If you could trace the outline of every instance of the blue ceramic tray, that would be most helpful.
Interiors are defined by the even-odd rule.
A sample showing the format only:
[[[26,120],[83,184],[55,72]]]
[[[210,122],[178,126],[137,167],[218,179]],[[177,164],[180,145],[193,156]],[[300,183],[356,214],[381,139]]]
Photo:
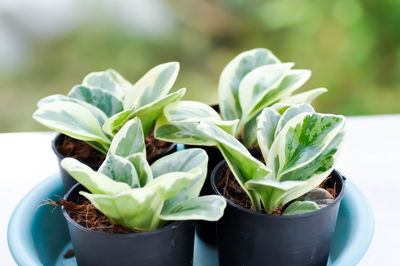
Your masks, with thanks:
[[[18,265],[76,265],[75,258],[64,259],[63,254],[72,247],[70,240],[66,223],[60,209],[49,206],[40,206],[46,198],[57,199],[56,195],[63,196],[63,189],[60,174],[54,174],[38,185],[24,197],[15,210],[10,220],[8,228],[8,242],[10,251]],[[347,179],[346,190],[340,208],[334,239],[329,258],[329,265],[355,265],[362,257],[368,248],[372,239],[374,230],[374,221],[371,209],[362,193]],[[217,251],[196,238],[194,256],[194,266],[200,266],[217,265]]]

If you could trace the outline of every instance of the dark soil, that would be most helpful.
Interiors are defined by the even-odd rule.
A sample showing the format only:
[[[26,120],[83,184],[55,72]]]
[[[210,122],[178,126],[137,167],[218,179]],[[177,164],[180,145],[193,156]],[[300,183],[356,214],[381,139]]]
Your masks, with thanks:
[[[104,154],[92,147],[85,142],[80,140],[74,139],[68,136],[64,135],[62,143],[58,145],[56,143],[56,148],[60,153],[66,157],[71,157],[76,159],[86,164],[101,165],[105,158]],[[164,152],[166,150],[173,144],[160,140],[154,138],[153,131],[151,131],[145,139],[146,145],[147,160]]]
[[[56,205],[64,206],[67,211],[69,215],[75,222],[88,229],[98,231],[110,233],[124,234],[127,233],[134,233],[133,231],[124,227],[119,225],[111,224],[110,220],[103,214],[94,207],[89,201],[85,199],[78,203],[78,204],[64,200],[57,202],[51,202]]]
[[[162,153],[169,148],[172,144],[172,143],[159,140],[154,138],[153,129],[146,137],[145,141],[146,143],[146,149],[147,159],[149,159]]]
[[[218,191],[226,198],[230,201],[240,206],[248,209],[253,210],[250,199],[246,193],[243,189],[239,184],[229,167],[227,167],[223,173],[224,176],[221,178],[217,184]],[[327,190],[335,199],[337,196],[337,184],[331,180],[331,176],[329,176],[318,186]],[[280,205],[270,214],[280,216],[284,209]]]
[[[66,157],[71,157],[77,159],[82,162],[88,164],[100,165],[105,159],[105,155],[99,151],[89,145],[83,141],[71,138],[71,137],[64,135],[63,142],[59,145],[56,144],[56,148],[60,153]]]

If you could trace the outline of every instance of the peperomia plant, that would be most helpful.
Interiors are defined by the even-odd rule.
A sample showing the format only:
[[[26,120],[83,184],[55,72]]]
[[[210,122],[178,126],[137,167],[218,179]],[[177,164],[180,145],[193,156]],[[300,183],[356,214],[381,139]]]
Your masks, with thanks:
[[[46,97],[38,102],[38,110],[32,115],[35,120],[47,127],[76,139],[82,140],[98,150],[106,154],[113,137],[126,122],[136,117],[141,119],[145,136],[150,131],[165,105],[177,101],[182,98],[186,90],[183,88],[173,93],[168,94],[177,77],[180,65],[174,61],[156,66],[145,74],[142,78],[133,85],[114,70],[109,70],[91,73],[84,78],[82,84],[73,87],[67,96],[61,95],[54,95]]]
[[[234,137],[212,123],[202,122],[197,125],[197,130],[202,132],[202,137],[219,148],[239,184],[248,195],[253,207],[258,211],[264,210],[268,213],[273,212],[278,206],[284,206],[294,200],[298,199],[287,207],[283,215],[297,214],[306,212],[320,208],[324,204],[328,204],[329,200],[323,200],[318,193],[304,195],[317,187],[329,175],[333,168],[345,133],[345,120],[343,116],[328,114],[315,113],[314,109],[308,104],[290,106],[282,115],[270,107],[264,109],[257,120],[257,139],[265,164],[253,157],[247,149]]]
[[[310,77],[312,71],[291,69],[294,63],[283,63],[267,49],[258,48],[244,52],[235,57],[222,71],[219,82],[219,105],[223,119],[209,106],[193,102],[178,102],[171,104],[164,110],[163,115],[157,123],[155,132],[156,138],[172,141],[176,141],[187,144],[208,145],[201,137],[201,132],[197,132],[195,128],[198,122],[205,121],[213,123],[236,137],[247,147],[253,146],[256,141],[256,119],[264,107],[271,107],[281,113],[290,106],[295,104],[310,103],[315,98],[326,91],[324,87],[293,95],[294,91],[300,88]]]
[[[214,195],[198,197],[206,176],[208,159],[206,152],[198,148],[179,151],[158,160],[150,166],[146,160],[146,152],[143,133],[140,119],[135,118],[126,123],[113,138],[105,160],[97,172],[87,166],[72,158],[66,158],[61,163],[62,167],[73,177],[92,193],[82,192],[79,193],[87,198],[96,208],[109,218],[112,223],[121,225],[134,231],[145,231],[154,230],[163,226],[167,221],[186,220],[202,220],[215,221],[222,217],[226,202],[222,197]]]

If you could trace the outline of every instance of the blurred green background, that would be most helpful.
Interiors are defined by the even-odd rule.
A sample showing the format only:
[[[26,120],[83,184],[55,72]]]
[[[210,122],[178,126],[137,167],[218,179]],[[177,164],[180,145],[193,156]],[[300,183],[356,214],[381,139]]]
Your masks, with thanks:
[[[216,104],[218,78],[224,66],[239,52],[258,47],[268,48],[283,61],[296,63],[295,67],[310,69],[314,73],[303,89],[325,87],[330,90],[315,102],[317,110],[348,115],[362,115],[392,113],[400,113],[400,1],[346,0],[278,0],[274,1],[222,0],[218,1],[152,0],[121,0],[109,1],[47,0],[29,1],[2,0],[0,4],[0,132],[45,130],[31,118],[38,100],[50,94],[65,94],[89,72],[113,68],[133,83],[154,65],[169,61],[180,61],[181,70],[174,88],[187,87],[187,98]]]

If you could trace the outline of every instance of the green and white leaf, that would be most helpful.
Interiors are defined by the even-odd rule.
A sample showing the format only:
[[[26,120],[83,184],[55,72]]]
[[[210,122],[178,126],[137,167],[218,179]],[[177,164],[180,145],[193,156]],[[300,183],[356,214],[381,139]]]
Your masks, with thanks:
[[[222,117],[226,120],[231,120],[240,119],[242,114],[238,94],[240,84],[243,78],[250,72],[258,67],[271,64],[276,64],[280,63],[279,59],[274,56],[269,50],[261,48],[246,51],[235,57],[223,70],[220,77],[218,90],[219,92],[219,99]]]
[[[115,181],[120,182],[126,183],[132,188],[136,188],[140,187],[140,184],[136,170],[132,164],[128,159],[115,155],[108,155],[105,160],[99,168],[98,172],[103,174]]]
[[[219,149],[227,162],[237,181],[246,192],[257,210],[261,209],[258,196],[253,191],[249,191],[245,185],[247,181],[254,179],[266,178],[271,172],[265,165],[253,157],[251,155],[247,149],[235,138],[213,124],[207,123],[200,123],[199,128],[211,139],[215,140]]]
[[[239,120],[227,121],[222,120],[217,112],[209,106],[200,102],[190,101],[179,101],[170,104],[165,107],[162,115],[157,120],[155,128],[155,136],[158,138],[169,141],[195,145],[215,145],[215,143],[208,141],[206,136],[196,128],[199,122],[204,121],[212,123],[218,126],[230,134],[234,135],[236,131]]]
[[[302,196],[296,199],[296,201],[310,201],[314,202],[319,206],[317,207],[322,208],[328,205],[334,201],[335,199],[328,191],[322,188],[318,187],[317,187],[308,192]]]
[[[282,101],[288,104],[295,104],[310,103],[316,98],[320,95],[328,91],[327,90],[326,88],[318,88],[312,90],[297,94],[290,96],[286,98],[282,99]]]
[[[270,154],[266,163],[269,168],[273,169],[277,180],[307,180],[312,174],[312,170],[321,170],[322,165],[316,169],[304,169],[304,166],[318,165],[324,162],[319,157],[320,161],[316,161],[319,155],[326,153],[329,159],[337,151],[337,147],[343,138],[335,139],[337,135],[342,136],[344,128],[344,117],[340,116],[319,114],[315,113],[301,113],[293,118],[285,124],[277,136],[270,150]],[[325,165],[324,170],[333,164],[332,159]],[[303,172],[292,172],[299,169],[303,168]],[[330,145],[333,140],[335,145]],[[324,150],[329,147],[329,151]],[[284,118],[285,114],[281,117]]]
[[[286,216],[289,215],[298,215],[314,211],[319,209],[318,205],[314,202],[310,201],[296,201],[292,203],[284,210],[285,211],[281,214]]]
[[[211,146],[215,146],[217,144],[213,140],[208,138],[202,131],[198,129],[198,122],[177,122],[171,123],[166,119],[165,115],[161,114],[157,120],[155,126],[154,130],[154,134],[155,138],[166,141],[191,145]]]
[[[258,144],[263,155],[265,161],[267,160],[269,151],[275,138],[275,132],[278,124],[281,118],[281,115],[273,109],[268,107],[269,108],[265,108],[257,119],[257,134],[256,132]]]
[[[307,183],[296,188],[288,192],[285,198],[282,202],[283,205],[301,196],[310,191],[319,185],[330,174],[333,169],[341,148],[343,140],[345,133],[345,127],[344,123],[341,129],[330,143],[318,157],[309,164],[302,167],[288,174],[289,175],[282,178],[293,178],[294,175],[298,175],[298,179],[305,179],[308,175]],[[309,176],[311,172],[313,175]]]
[[[89,87],[78,85],[72,88],[68,95],[68,97],[80,100],[90,104],[100,109],[109,117],[123,110],[123,106],[122,101],[118,99],[115,95],[108,91],[104,89],[96,87]]]
[[[138,116],[141,119],[144,135],[148,134],[155,123],[157,119],[162,113],[163,110],[166,105],[173,102],[178,101],[185,95],[186,89],[183,88],[179,90],[164,97],[159,99],[152,102],[147,105],[143,106],[135,111],[127,110],[115,115],[106,121],[102,129],[109,134],[113,135],[128,121]]]
[[[122,77],[119,73],[112,69],[107,69],[109,70],[97,72],[93,72],[87,75],[83,80],[82,85],[84,86],[101,88],[115,95],[118,99],[123,100],[127,92],[131,90],[132,86],[129,82]]]
[[[132,188],[127,184],[122,182],[118,182],[113,180],[107,176],[99,172],[94,171],[89,167],[75,159],[71,158],[66,158],[61,161],[61,165],[74,179],[80,183],[90,191],[94,194],[100,194],[113,195],[124,191],[128,191]]]
[[[158,187],[162,193],[165,201],[173,197],[183,189],[187,187],[192,184],[201,173],[201,168],[195,168],[187,172],[172,172],[159,176],[146,184],[146,187]]]
[[[178,202],[168,210],[164,208],[160,216],[161,219],[166,220],[198,220],[215,221],[219,220],[222,216],[224,212],[226,205],[226,200],[220,196],[214,195],[209,195],[200,197],[192,198],[185,201]]]
[[[140,186],[143,187],[149,182],[154,179],[153,178],[153,174],[150,167],[149,163],[148,163],[146,158],[143,153],[134,153],[136,154],[129,155],[127,158],[133,165],[135,168],[138,175]]]
[[[108,118],[104,123],[102,127],[102,130],[110,136],[114,136],[118,130],[115,129],[119,128],[118,129],[122,127],[122,125],[128,120],[127,118],[134,112],[131,110],[124,110]]]
[[[99,143],[103,150],[101,151],[106,152],[110,143],[110,141],[104,134],[97,119],[92,114],[88,109],[76,103],[67,101],[49,102],[41,107],[32,115],[35,120],[49,128],[67,135],[73,138],[85,141],[93,141]]]
[[[239,94],[239,99],[242,112],[241,121],[242,127],[248,121],[265,106],[267,106],[274,102],[279,97],[279,90],[277,93],[274,89],[278,88],[284,78],[290,69],[295,64],[291,63],[285,63],[283,64],[277,64],[261,66],[253,70],[244,77],[240,83],[238,94]],[[262,104],[259,103],[264,99],[266,99]]]
[[[132,89],[130,89],[125,98],[124,103],[124,109],[136,110],[157,100],[162,98],[168,94],[174,83],[177,77],[179,70],[179,63],[175,62],[171,62],[156,66],[145,74],[141,79],[134,84]]]
[[[246,188],[252,191],[255,191],[261,200],[263,204],[265,210],[269,213],[273,212],[281,203],[289,190],[301,186],[307,183],[304,181],[286,181],[280,182],[276,180],[271,176],[265,178],[250,180],[245,183]]]
[[[186,89],[182,88],[177,91],[167,95],[146,105],[141,107],[129,116],[128,119],[132,119],[134,117],[138,117],[142,120],[143,131],[146,136],[154,126],[157,119],[162,113],[165,106],[169,104],[180,100],[186,93]]]
[[[174,205],[178,202],[184,201],[193,198],[198,197],[206,179],[207,173],[208,158],[207,154],[204,150],[196,148],[188,149],[180,151],[174,153],[163,157],[152,164],[151,168],[155,179],[170,172],[176,171],[187,172],[193,171],[195,169],[200,168],[200,172],[190,185],[181,190],[177,195],[170,199],[165,202],[164,209],[167,209]]]
[[[240,140],[247,148],[253,147],[257,139],[257,118],[259,115],[259,114],[255,116],[245,124],[243,131],[243,135]]]
[[[39,108],[48,103],[52,102],[63,101],[72,102],[80,105],[87,109],[98,121],[101,127],[107,119],[107,115],[101,110],[95,106],[92,105],[81,100],[76,99],[66,96],[58,94],[54,95],[52,95],[44,98],[40,100],[37,104],[38,108]]]
[[[112,195],[92,194],[80,191],[80,194],[84,196],[92,203],[94,207],[101,211],[105,215],[115,224],[119,224],[138,232],[153,230],[157,229],[161,222],[159,216],[163,206],[163,193],[156,188],[150,187],[146,187],[144,188],[139,188]]]
[[[126,123],[118,132],[114,137],[109,149],[108,153],[116,155],[123,157],[127,157],[130,155],[137,153],[141,153],[146,157],[146,149],[144,139],[144,134],[143,134],[141,122],[139,118],[134,118]]]
[[[304,113],[315,113],[315,112],[312,106],[308,104],[301,104],[299,105],[294,105],[288,108],[282,115],[279,121],[275,127],[275,133],[273,137],[273,138],[277,137],[280,132],[285,125],[293,118],[298,115]]]
[[[144,154],[142,153],[137,153],[129,156],[127,158],[134,166],[137,172],[139,181],[141,187],[143,187],[154,178],[149,164]]]

